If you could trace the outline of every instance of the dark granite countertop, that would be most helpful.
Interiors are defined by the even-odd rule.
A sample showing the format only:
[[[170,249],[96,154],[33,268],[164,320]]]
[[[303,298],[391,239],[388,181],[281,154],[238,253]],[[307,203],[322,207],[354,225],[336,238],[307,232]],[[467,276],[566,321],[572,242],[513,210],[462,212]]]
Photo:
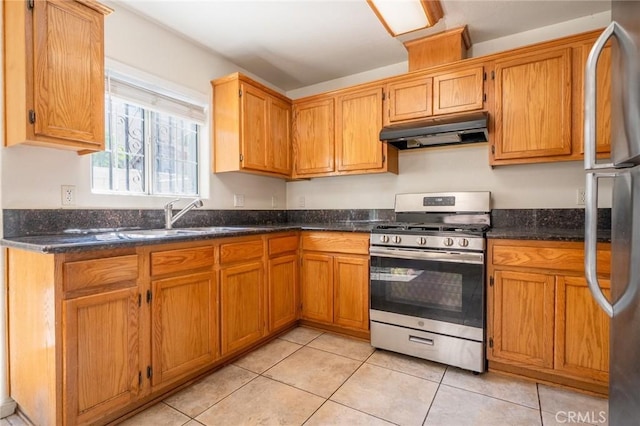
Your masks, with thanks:
[[[584,229],[542,228],[516,228],[510,227],[498,228],[494,227],[487,232],[487,238],[500,239],[538,240],[580,242],[584,242]],[[598,242],[611,242],[611,232],[608,230],[598,230]]]
[[[373,227],[372,222],[366,221],[355,221],[353,222],[346,222],[307,224],[286,224],[267,226],[262,225],[256,226],[238,225],[237,227],[229,226],[223,231],[193,234],[181,234],[149,238],[130,238],[125,236],[128,231],[124,230],[114,231],[105,230],[94,233],[72,233],[28,236],[5,238],[0,240],[0,244],[9,247],[45,253],[59,253],[109,249],[176,242],[195,241],[219,238],[299,230],[329,231],[340,232],[360,232],[369,233]]]

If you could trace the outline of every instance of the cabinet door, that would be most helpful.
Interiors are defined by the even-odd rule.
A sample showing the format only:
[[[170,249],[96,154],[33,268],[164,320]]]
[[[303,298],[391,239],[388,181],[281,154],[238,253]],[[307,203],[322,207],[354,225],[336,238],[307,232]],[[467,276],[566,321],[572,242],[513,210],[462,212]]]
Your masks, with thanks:
[[[294,254],[275,258],[268,261],[268,289],[269,311],[269,329],[272,331],[284,326],[291,324],[297,320],[298,308],[298,298],[297,294],[298,282],[298,256]]]
[[[432,115],[432,91],[433,79],[429,77],[413,78],[407,81],[400,81],[387,85],[387,115],[385,118],[385,124],[388,124],[402,121],[427,117]]]
[[[382,144],[379,139],[379,133],[382,127],[382,88],[376,88],[345,94],[337,98],[336,124],[337,128],[336,136],[337,162],[337,171],[355,171],[378,170],[383,168],[384,156],[383,148],[387,144]]]
[[[83,5],[79,2],[65,1],[35,1],[34,6],[34,57],[33,61],[34,72],[33,91],[35,115],[35,126],[34,131],[36,136],[88,143],[87,147],[98,150],[104,148],[104,89],[103,14]]]
[[[535,55],[525,55],[508,60],[496,61],[495,140],[494,160],[511,159],[533,159],[541,157],[571,155],[571,48],[562,48]]]
[[[483,108],[483,101],[484,93],[483,88],[484,76],[483,67],[477,67],[465,70],[444,74],[433,76],[433,115],[476,110]]]
[[[558,276],[556,284],[555,369],[581,378],[585,378],[608,383],[609,359],[609,330],[610,320],[597,304],[591,295],[584,277]],[[606,280],[600,280],[604,293],[609,297],[610,282]]]
[[[220,270],[221,308],[221,331],[222,353],[224,355],[247,346],[261,338],[264,333],[265,326],[263,280],[263,267],[262,262],[253,262],[224,268]]]
[[[329,255],[314,253],[302,253],[301,287],[302,317],[306,319],[320,321],[328,323],[333,323],[333,290],[334,268],[333,257]]]
[[[335,150],[334,115],[334,97],[310,102],[294,104],[293,140],[294,158],[294,173],[301,176],[323,174],[333,172],[335,168],[334,155]]]
[[[139,391],[138,375],[140,370],[139,353],[139,322],[138,289],[136,287],[65,300],[62,302],[63,334],[63,366],[64,424],[90,424],[96,422],[105,415],[122,407],[135,400]]]
[[[241,139],[242,167],[257,170],[268,171],[267,160],[267,140],[269,132],[268,125],[268,113],[269,95],[265,92],[246,83],[241,83]]]
[[[494,275],[494,285],[492,289],[493,301],[493,330],[488,331],[493,340],[493,347],[489,351],[489,359],[506,362],[511,361],[528,365],[549,368],[553,368],[554,296],[554,275],[523,273],[507,271],[496,271]]]
[[[269,169],[274,172],[290,176],[291,170],[291,104],[273,97],[269,101],[269,133],[267,155],[267,164]]]
[[[218,357],[218,316],[217,311],[218,291],[213,273],[199,273],[152,281],[152,383],[153,387],[160,386],[212,362]]]
[[[610,153],[611,140],[611,45],[606,45],[598,61],[597,70],[597,75],[596,128],[596,153]],[[580,95],[573,103],[579,107],[576,108],[577,116],[577,124],[579,127],[581,153],[584,153],[584,125],[584,107],[584,82],[578,86]],[[580,79],[584,78],[583,71],[586,64],[587,58],[594,43],[588,43],[580,47],[581,58],[580,65]]]
[[[369,326],[369,260],[367,257],[345,256],[336,256],[334,266],[334,323],[342,326],[361,329],[368,330]]]

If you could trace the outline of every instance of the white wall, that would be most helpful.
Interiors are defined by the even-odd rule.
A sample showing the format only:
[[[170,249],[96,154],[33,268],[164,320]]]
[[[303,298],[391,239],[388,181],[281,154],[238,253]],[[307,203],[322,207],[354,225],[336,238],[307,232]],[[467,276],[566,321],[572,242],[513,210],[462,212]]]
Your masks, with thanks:
[[[181,86],[207,102],[211,96],[210,80],[240,70],[239,67],[116,5],[109,4],[117,10],[105,19],[105,55],[111,62],[138,70],[159,82],[165,82],[173,88]],[[0,149],[2,176],[2,208],[61,208],[61,185],[76,185],[76,208],[161,208],[168,198],[162,197],[119,196],[92,194],[90,186],[90,157],[62,150],[38,147],[20,146]],[[233,193],[245,195],[245,209],[272,209],[271,199],[274,195],[280,203],[275,208],[284,208],[286,185],[281,179],[235,173],[213,175],[210,171],[209,143],[205,143],[202,159],[205,178],[205,208],[216,209],[233,209]]]
[[[318,178],[307,181],[287,183],[287,209],[300,209],[300,196],[305,198],[305,208],[312,209],[369,208],[393,208],[394,194],[406,192],[463,190],[491,190],[494,208],[578,208],[576,201],[576,190],[585,186],[582,162],[504,166],[492,168],[488,165],[488,144],[479,144],[401,152],[399,160],[399,175],[390,174]],[[472,55],[478,56],[604,27],[610,22],[610,11],[599,14],[474,45]],[[383,68],[289,92],[289,97],[296,98],[333,90],[403,72],[407,63]],[[605,181],[601,188],[602,206],[610,206],[610,185]]]

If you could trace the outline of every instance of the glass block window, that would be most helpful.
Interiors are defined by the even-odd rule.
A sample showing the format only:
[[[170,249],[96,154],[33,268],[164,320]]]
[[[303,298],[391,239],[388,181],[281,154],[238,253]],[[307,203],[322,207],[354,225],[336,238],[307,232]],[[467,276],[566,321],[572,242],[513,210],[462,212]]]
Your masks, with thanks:
[[[105,111],[106,117],[105,151],[92,154],[92,190],[96,192],[141,195],[160,195],[199,196],[199,163],[202,126],[205,119],[204,107],[154,90],[108,72],[106,83]]]

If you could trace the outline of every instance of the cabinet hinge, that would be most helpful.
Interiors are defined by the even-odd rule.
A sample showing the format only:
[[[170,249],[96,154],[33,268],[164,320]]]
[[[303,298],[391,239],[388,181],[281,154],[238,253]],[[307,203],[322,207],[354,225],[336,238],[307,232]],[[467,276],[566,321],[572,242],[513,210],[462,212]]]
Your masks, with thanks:
[[[138,306],[141,307],[142,300],[142,296],[140,292],[138,295]]]
[[[494,154],[495,154],[495,146],[493,145],[491,145],[491,153]]]
[[[242,97],[242,91],[243,90],[239,89],[239,97]]]
[[[493,338],[489,338],[489,347],[492,348],[493,348],[494,345]]]
[[[386,157],[384,154],[382,158],[382,163],[384,164],[386,161]]]
[[[152,378],[152,368],[151,366],[147,366],[147,378],[150,379]]]
[[[36,120],[36,114],[34,110],[29,110],[28,112],[28,116],[29,122],[30,124],[34,124]]]
[[[146,301],[149,305],[151,303],[152,299],[152,294],[151,290],[147,290],[146,295]]]
[[[240,158],[239,156],[240,162],[243,162],[244,158],[243,154],[240,154]]]
[[[142,373],[143,372],[139,371],[138,381],[138,385],[141,386],[142,384]]]
[[[35,5],[35,0],[28,0],[27,3],[27,5],[28,9],[33,10]]]
[[[383,90],[382,96],[382,100],[385,101],[386,99],[386,94]]]
[[[491,79],[494,80],[495,80],[495,71],[491,71]]]
[[[485,80],[486,82],[487,78],[487,74],[485,71],[483,74],[483,80]]]
[[[487,97],[486,93],[483,93],[483,102],[486,102],[487,101]]]
[[[491,276],[490,275],[489,282],[490,287],[493,287],[494,285],[494,278],[495,277]]]

